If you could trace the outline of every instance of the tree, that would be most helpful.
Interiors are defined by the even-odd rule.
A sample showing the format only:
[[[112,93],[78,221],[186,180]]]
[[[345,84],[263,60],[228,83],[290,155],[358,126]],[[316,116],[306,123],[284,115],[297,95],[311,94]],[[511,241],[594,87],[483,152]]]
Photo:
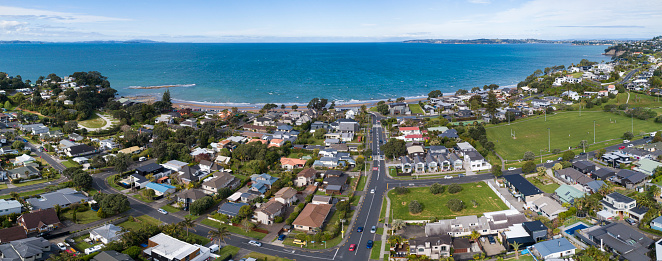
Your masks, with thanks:
[[[499,103],[497,99],[496,94],[492,91],[491,91],[488,93],[488,97],[486,106],[486,110],[492,117],[493,118],[496,113],[498,108],[499,108]]]
[[[562,155],[562,159],[565,161],[570,161],[575,158],[575,153],[573,151],[567,150],[569,151],[565,151]]]
[[[20,200],[20,196],[19,193],[18,193],[14,191],[10,192],[10,195],[12,199],[16,200]]]
[[[104,158],[100,155],[95,155],[97,156],[92,157],[90,161],[90,166],[93,168],[101,168],[106,166],[106,162]]]
[[[394,189],[396,194],[400,195],[407,194],[409,191],[409,189],[405,187],[397,187]]]
[[[165,105],[165,109],[168,110],[172,109],[172,103],[170,94],[169,89],[166,89],[162,96],[162,100],[161,100]]]
[[[72,213],[72,221],[75,223],[77,223],[77,213],[78,209],[77,208],[73,208]]]
[[[529,161],[534,159],[535,158],[535,154],[534,153],[530,151],[526,151],[524,154],[523,160],[525,161]]]
[[[247,233],[253,229],[255,225],[246,218],[241,221],[241,223],[243,230]]]
[[[477,239],[481,237],[481,234],[474,230],[473,230],[470,235],[470,239],[475,242],[476,242]]]
[[[317,129],[314,131],[314,135],[312,135],[316,138],[314,139],[323,139],[325,134],[327,133],[326,129],[322,128],[319,129]]]
[[[97,211],[97,217],[101,218],[103,218],[101,219],[106,218],[107,215],[106,214],[103,210],[104,209],[100,208]]]
[[[438,97],[442,95],[442,92],[439,90],[434,90],[432,91],[428,94],[429,99],[430,98],[434,98]]]
[[[76,188],[81,189],[88,189],[91,187],[93,180],[91,176],[85,172],[81,170],[78,170],[80,171],[74,173],[72,177],[72,182]]]
[[[630,140],[634,137],[633,133],[628,131],[629,132],[625,132],[623,135],[623,139],[626,140]]]
[[[17,140],[13,142],[11,146],[12,149],[18,149],[22,150],[24,147],[25,146],[23,141],[19,140]]]
[[[555,163],[552,168],[552,170],[558,170],[563,169],[563,166],[559,163]]]
[[[224,226],[222,227],[217,228],[217,230],[212,230],[208,231],[208,238],[213,242],[215,242],[220,245],[220,241],[223,241],[225,244],[225,239],[230,237],[230,233],[227,228],[227,227]]]
[[[65,123],[62,129],[63,132],[69,134],[73,133],[77,128],[78,130],[78,123],[75,121],[69,121]]]
[[[319,111],[323,110],[326,106],[328,102],[328,100],[326,99],[314,98],[308,103],[307,108],[308,108],[312,110]]]
[[[12,109],[12,105],[10,101],[8,99],[7,101],[5,101],[3,109],[4,108],[8,110],[11,110]]]
[[[587,140],[581,140],[578,147],[584,149],[584,150],[588,148],[589,146],[589,144]]]
[[[155,191],[152,189],[147,188],[142,191],[143,196],[150,200],[154,198],[156,195]]]
[[[381,147],[382,150],[387,157],[393,159],[402,156],[406,155],[407,152],[405,140],[401,140],[392,138],[384,144]]]
[[[130,203],[126,195],[122,194],[107,194],[99,193],[94,196],[94,200],[98,202],[101,209],[103,209],[104,213],[111,215],[117,214],[125,211],[130,208]]]
[[[376,107],[377,112],[378,112],[383,115],[388,115],[390,113],[388,105],[384,103],[379,103]]]
[[[446,205],[451,211],[458,212],[464,209],[465,207],[463,201],[459,199],[455,198],[452,198],[448,200]]]
[[[450,186],[449,184],[448,191],[449,193],[454,194],[461,192],[463,189],[463,187],[458,184],[451,184]]]
[[[187,234],[186,234],[188,238],[189,233],[189,229],[194,229],[192,230],[196,231],[194,227],[195,227],[196,223],[191,217],[184,217],[186,218],[179,223],[181,227],[186,229]]]
[[[492,173],[495,177],[499,177],[502,176],[502,172],[501,165],[497,164],[493,164],[491,169]]]
[[[516,253],[516,259],[519,259],[519,248],[521,245],[521,244],[517,242],[514,242],[510,244],[513,248]]]
[[[116,157],[113,158],[113,164],[114,168],[118,173],[122,173],[127,170],[132,161],[131,156],[127,154],[122,153],[118,153]]]
[[[399,219],[394,219],[391,225],[393,230],[397,231],[398,230],[402,229],[406,224],[403,220]]]
[[[209,196],[206,196],[202,198],[197,200],[190,204],[189,209],[190,213],[194,215],[198,215],[205,211],[214,204],[214,200]]]
[[[132,246],[123,251],[121,252],[129,256],[135,259],[137,259],[139,255],[140,255],[142,251],[140,247],[138,246]]]
[[[525,173],[531,173],[535,171],[536,169],[536,164],[532,161],[527,161],[522,167],[522,172]]]
[[[437,195],[435,194],[440,194],[444,192],[446,187],[438,183],[435,183],[431,185],[430,190],[431,193]]]
[[[409,212],[413,214],[417,214],[422,212],[423,208],[423,206],[416,200],[414,200],[409,203]]]
[[[292,110],[296,111],[298,109],[298,105],[294,104],[296,105],[292,105],[291,108]]]

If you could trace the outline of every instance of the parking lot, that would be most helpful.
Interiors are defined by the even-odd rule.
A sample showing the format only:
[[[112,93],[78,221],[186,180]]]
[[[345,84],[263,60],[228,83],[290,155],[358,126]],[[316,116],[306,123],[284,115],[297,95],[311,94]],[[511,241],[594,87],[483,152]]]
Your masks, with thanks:
[[[493,256],[501,253],[501,252],[506,250],[504,246],[498,243],[498,241],[493,244],[489,243],[486,237],[481,237],[480,242],[487,256]]]

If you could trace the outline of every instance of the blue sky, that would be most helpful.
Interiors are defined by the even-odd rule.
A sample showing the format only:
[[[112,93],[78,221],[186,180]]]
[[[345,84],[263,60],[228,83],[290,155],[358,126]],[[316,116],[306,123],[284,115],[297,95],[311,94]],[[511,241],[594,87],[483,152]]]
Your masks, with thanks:
[[[137,0],[89,1],[70,0],[46,1],[22,0],[2,0],[0,4],[0,40],[29,40],[66,42],[75,41],[144,39],[173,42],[366,42],[437,38],[456,39],[497,38],[580,39],[634,39],[649,38],[662,34],[659,26],[662,22],[662,0],[621,1],[613,0],[590,1],[578,0],[414,0],[404,1],[382,0],[222,0],[178,1]]]

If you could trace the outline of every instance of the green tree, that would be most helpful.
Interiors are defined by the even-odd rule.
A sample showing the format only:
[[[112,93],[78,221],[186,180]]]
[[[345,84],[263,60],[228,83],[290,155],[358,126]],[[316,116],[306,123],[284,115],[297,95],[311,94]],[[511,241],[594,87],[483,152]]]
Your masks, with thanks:
[[[184,217],[186,218],[179,223],[182,228],[186,229],[186,234],[188,238],[189,233],[189,229],[193,229],[193,231],[197,231],[195,229],[196,222],[190,217]]]
[[[211,241],[216,243],[220,246],[220,241],[223,241],[225,244],[225,239],[230,237],[230,233],[225,225],[221,227],[218,227],[217,230],[209,230],[208,233],[208,237]]]
[[[516,259],[519,259],[519,248],[521,245],[521,244],[517,242],[514,242],[510,244],[513,248],[516,253]]]
[[[383,115],[388,115],[390,113],[388,105],[384,103],[381,103],[376,106],[377,113],[378,112]]]
[[[502,172],[501,165],[497,164],[493,164],[491,170],[492,174],[496,177],[498,177],[502,176]]]
[[[75,223],[77,223],[77,213],[78,209],[77,208],[73,208],[72,211],[72,221]]]
[[[465,208],[464,203],[462,200],[456,198],[452,198],[448,200],[446,205],[451,211],[458,212],[464,209]]]
[[[444,192],[446,187],[438,183],[435,183],[431,185],[430,190],[431,193],[437,195],[435,194],[440,194]]]
[[[523,160],[525,161],[529,161],[534,159],[535,158],[535,154],[534,153],[530,151],[526,151],[524,154]]]
[[[569,151],[565,151],[562,155],[562,159],[565,161],[570,161],[575,158],[575,153],[573,151],[567,150]]]
[[[417,214],[422,212],[423,208],[423,206],[416,200],[414,200],[409,203],[409,212],[413,214]]]
[[[172,102],[170,93],[169,89],[166,89],[162,96],[162,100],[161,101],[165,103],[166,107],[165,109],[171,109],[172,107]]]
[[[5,100],[4,107],[5,109],[10,110],[12,109],[12,105],[10,101],[8,99],[6,102]]]
[[[118,173],[122,173],[127,170],[132,161],[131,156],[127,154],[122,153],[118,153],[116,157],[113,158],[113,162],[114,170],[118,172]]]
[[[291,108],[292,110],[296,111],[298,109],[298,105],[294,104],[296,105],[292,105]]]
[[[69,121],[65,123],[62,129],[63,132],[69,134],[73,133],[74,131],[78,129],[78,123],[75,121]]]
[[[322,111],[326,106],[328,102],[328,99],[314,98],[308,103],[307,108],[317,111]]]
[[[138,258],[142,251],[140,247],[138,246],[132,246],[121,252],[123,253],[130,256],[131,258],[136,259]]]
[[[73,174],[72,178],[72,182],[76,188],[81,189],[88,189],[91,187],[93,180],[91,176],[85,172],[81,170],[78,171]]]
[[[406,144],[404,140],[400,140],[392,138],[384,144],[381,147],[382,150],[387,157],[393,159],[402,156],[406,155],[407,151],[406,148]]]
[[[474,230],[473,230],[470,235],[470,239],[475,242],[476,242],[477,239],[481,237],[481,234]]]
[[[449,193],[454,194],[461,192],[463,189],[463,187],[461,185],[457,184],[451,184],[450,186],[449,184],[448,191]]]
[[[17,140],[13,142],[11,146],[12,149],[21,149],[21,150],[23,149],[25,145],[23,141],[19,140]]]
[[[626,140],[630,140],[634,137],[633,133],[628,131],[629,132],[625,132],[623,135],[623,139]]]
[[[155,191],[152,189],[147,188],[142,191],[143,196],[148,199],[153,199],[156,195]]]
[[[442,92],[439,90],[434,90],[432,91],[428,94],[429,99],[430,98],[434,98],[438,97],[442,95]]]
[[[317,139],[323,139],[325,134],[327,133],[326,129],[322,128],[318,129],[317,128],[314,132],[314,138]]]
[[[497,99],[496,95],[493,91],[489,91],[488,96],[486,107],[486,110],[492,117],[494,120],[494,115],[496,114],[497,110],[499,107],[499,103]]]
[[[531,173],[535,171],[536,169],[536,164],[532,161],[527,161],[522,167],[522,172],[525,173]]]

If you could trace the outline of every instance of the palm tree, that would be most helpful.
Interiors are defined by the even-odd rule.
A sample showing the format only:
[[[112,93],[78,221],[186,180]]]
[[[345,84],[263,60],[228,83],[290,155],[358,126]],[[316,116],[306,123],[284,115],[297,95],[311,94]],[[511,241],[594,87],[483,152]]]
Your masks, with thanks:
[[[390,245],[394,245],[399,244],[403,241],[402,237],[398,235],[394,235],[389,237],[388,237],[387,241]]]
[[[517,242],[514,242],[510,244],[513,248],[516,254],[516,259],[519,259],[519,248],[521,245],[521,244]]]
[[[395,231],[402,229],[405,225],[404,221],[400,219],[394,219],[392,223],[392,229]]]
[[[472,231],[470,235],[470,239],[475,242],[476,242],[477,239],[480,238],[481,234],[476,231],[474,231],[476,230]]]
[[[11,192],[10,194],[11,198],[13,198],[15,200],[19,200],[20,196],[19,193],[15,192]]]
[[[180,226],[186,229],[187,234],[187,238],[189,234],[189,229],[194,229],[192,230],[196,231],[194,227],[195,227],[195,220],[189,217],[185,217],[185,219],[184,220],[180,222]]]
[[[220,246],[220,241],[223,241],[225,244],[225,238],[229,237],[230,235],[229,231],[228,231],[227,227],[223,226],[221,227],[220,227],[216,230],[211,230],[208,232],[208,236],[212,241],[218,243]]]
[[[660,197],[660,195],[662,191],[660,188],[660,187],[654,185],[654,186],[649,187],[649,188],[651,192],[655,197],[656,198]]]
[[[604,197],[605,196],[613,192],[613,188],[610,186],[602,186],[598,191],[599,194]]]

